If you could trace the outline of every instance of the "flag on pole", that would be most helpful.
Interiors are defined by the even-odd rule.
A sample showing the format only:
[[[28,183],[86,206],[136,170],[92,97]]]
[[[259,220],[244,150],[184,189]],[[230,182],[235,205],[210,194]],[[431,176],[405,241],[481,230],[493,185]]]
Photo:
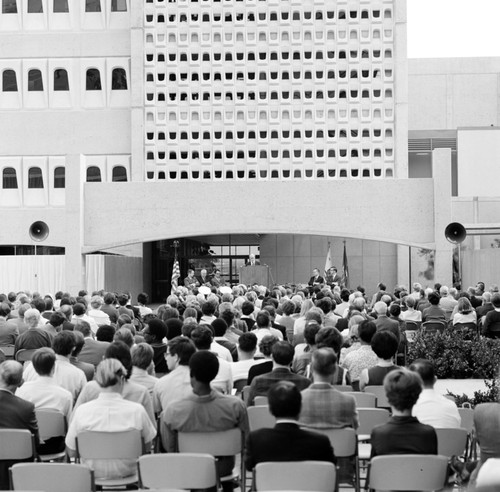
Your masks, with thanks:
[[[343,259],[343,282],[345,287],[348,288],[349,286],[349,277],[348,262],[346,250],[346,243],[344,240]]]
[[[176,258],[173,265],[172,275],[171,280],[171,284],[173,289],[177,289],[178,285],[178,280],[180,277],[180,268],[178,259]]]
[[[328,242],[328,246],[326,259],[325,264],[324,271],[325,277],[332,266],[331,249],[330,242]]]

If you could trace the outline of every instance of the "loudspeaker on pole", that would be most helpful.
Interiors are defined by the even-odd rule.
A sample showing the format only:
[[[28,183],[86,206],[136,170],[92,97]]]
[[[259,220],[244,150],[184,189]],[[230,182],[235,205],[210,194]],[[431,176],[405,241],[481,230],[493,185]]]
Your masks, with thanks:
[[[445,236],[448,241],[454,244],[458,244],[462,243],[465,239],[467,235],[465,227],[461,223],[455,222],[451,222],[445,229]]]
[[[49,235],[49,227],[45,222],[41,221],[37,221],[32,223],[29,229],[29,235],[33,241],[41,242],[45,240]]]

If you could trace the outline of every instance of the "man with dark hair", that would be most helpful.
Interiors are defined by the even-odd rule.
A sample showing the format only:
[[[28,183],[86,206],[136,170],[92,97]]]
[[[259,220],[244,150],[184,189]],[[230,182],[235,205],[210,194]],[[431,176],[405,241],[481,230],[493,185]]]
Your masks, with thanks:
[[[225,336],[228,326],[226,322],[222,318],[217,318],[211,323],[214,333],[214,341],[218,344],[225,348],[230,352],[232,360],[229,362],[236,362],[238,359],[238,352],[236,344],[228,340]]]
[[[69,331],[73,331],[75,327],[75,324],[71,322],[71,320],[73,316],[73,310],[71,305],[69,304],[62,304],[64,300],[64,298],[61,302],[61,304],[59,311],[65,318],[63,322],[62,329],[65,330]]]
[[[114,327],[104,325],[99,328],[97,334],[97,340],[94,339],[90,326],[86,321],[81,320],[76,324],[75,329],[83,334],[85,343],[79,354],[79,360],[83,362],[89,363],[96,367],[103,358],[106,350],[110,342],[112,342],[115,331]]]
[[[310,427],[325,428],[358,427],[358,418],[355,399],[351,395],[347,395],[335,389],[331,382],[337,368],[337,357],[332,348],[319,348],[312,353],[311,371],[314,383],[302,392],[302,411],[300,417],[300,423]]]
[[[417,359],[410,365],[409,369],[419,374],[423,382],[423,389],[417,401],[412,410],[412,415],[418,419],[421,423],[430,425],[436,428],[459,428],[461,425],[461,418],[455,403],[434,390],[434,385],[437,380],[432,362],[425,359]]]
[[[255,377],[264,374],[271,372],[273,368],[272,351],[272,346],[279,341],[278,338],[273,335],[266,335],[258,344],[259,350],[263,357],[262,359],[256,359],[260,362],[254,365],[249,369],[248,376],[247,384],[250,385]]]
[[[154,359],[155,371],[159,377],[168,372],[168,370],[165,359],[165,354],[167,346],[163,341],[167,334],[167,327],[163,321],[159,319],[151,319],[142,332],[145,342],[151,345],[154,351]]]
[[[207,325],[200,325],[191,332],[191,338],[195,345],[198,351],[210,351],[217,355],[219,359],[219,370],[215,378],[211,384],[222,392],[227,394],[231,394],[233,383],[230,362],[225,358],[221,357],[220,353],[214,350],[213,333]]]
[[[309,379],[291,372],[290,367],[293,360],[294,352],[293,346],[288,342],[280,341],[273,345],[272,352],[273,370],[269,373],[258,376],[254,378],[250,386],[248,402],[249,406],[254,404],[254,400],[256,396],[266,396],[269,389],[272,385],[278,381],[285,380],[290,381],[296,385],[300,391],[308,387],[312,383]]]
[[[377,331],[376,325],[373,321],[363,320],[358,327],[358,337],[360,341],[360,345],[359,348],[350,352],[346,355],[342,365],[349,373],[354,391],[359,391],[359,384],[362,371],[370,368],[376,366],[378,359],[376,353],[372,350],[371,343],[372,339]]]
[[[14,345],[16,340],[19,335],[19,331],[16,324],[7,319],[11,311],[8,303],[2,302],[0,305],[0,346],[10,345]]]
[[[171,403],[163,413],[160,422],[163,447],[169,452],[176,451],[176,432],[215,432],[238,428],[245,434],[248,433],[248,419],[245,405],[241,399],[234,396],[224,395],[212,388],[211,383],[219,372],[219,361],[216,355],[204,349],[192,355],[189,365],[192,390],[192,394],[185,398]],[[234,456],[219,457],[217,462],[219,477],[230,476],[235,463]],[[229,492],[233,490],[233,482],[222,480],[223,492]]]
[[[65,318],[63,314],[59,312],[52,312],[47,323],[40,328],[45,331],[50,335],[51,339],[55,336],[61,331]]]
[[[257,336],[252,332],[248,332],[241,335],[238,342],[238,361],[231,364],[232,375],[234,382],[241,380],[247,381],[250,368],[254,365],[264,361],[264,359],[257,360],[254,358],[257,346]]]
[[[371,346],[378,358],[377,363],[375,366],[368,369],[363,369],[360,378],[360,390],[363,390],[366,385],[382,385],[385,377],[389,372],[398,368],[398,366],[394,364],[394,358],[398,349],[398,341],[395,335],[389,330],[376,331],[378,332],[372,338]]]
[[[428,299],[430,306],[424,309],[422,313],[422,321],[435,321],[439,320],[445,322],[446,320],[446,315],[445,310],[438,306],[441,298],[438,292],[434,291],[428,294]]]
[[[255,320],[254,315],[255,307],[253,303],[247,300],[245,300],[241,306],[241,312],[242,314],[240,318],[247,326],[247,331],[251,331],[255,324]]]
[[[296,374],[305,375],[307,368],[311,361],[312,354],[316,347],[316,336],[322,326],[316,321],[312,320],[307,322],[304,331],[304,337],[306,345],[302,352],[297,356],[295,354],[291,370]],[[297,355],[298,345],[295,349],[295,353]]]
[[[111,323],[116,323],[118,318],[118,310],[114,307],[116,302],[116,298],[114,294],[109,292],[104,295],[104,304],[101,306],[101,310],[109,316]]]
[[[189,369],[189,360],[196,351],[196,347],[190,338],[178,336],[168,342],[165,357],[168,366],[169,372],[157,381],[153,390],[153,400],[155,411],[160,414],[171,402],[185,397],[191,394],[191,389]]]
[[[86,383],[86,378],[84,372],[71,364],[70,360],[70,356],[76,345],[75,338],[72,332],[66,331],[62,331],[53,338],[52,347],[56,355],[55,369],[53,376],[55,383],[69,391],[72,395],[75,401]],[[30,364],[25,369],[23,374],[25,381],[31,381],[37,378],[37,374],[32,364]]]
[[[28,429],[34,437],[35,445],[39,448],[39,433],[34,404],[23,399],[15,395],[16,391],[23,383],[23,370],[22,366],[18,361],[5,361],[0,364],[0,428],[5,429]],[[0,490],[9,490],[9,468],[16,462],[10,461],[0,461]],[[0,445],[4,446],[4,442]]]
[[[71,332],[75,339],[75,346],[71,354],[70,359],[71,364],[79,369],[83,371],[86,377],[87,381],[91,381],[94,377],[95,371],[95,366],[91,363],[79,360],[79,356],[82,350],[85,345],[85,339],[83,333],[76,329],[72,332]],[[90,325],[89,330],[90,332]]]
[[[85,304],[78,302],[73,307],[73,316],[71,321],[74,325],[79,320],[87,321],[90,325],[93,333],[96,334],[99,327],[95,320],[91,317],[86,314],[87,310]]]
[[[253,470],[258,463],[274,461],[324,461],[336,463],[331,443],[328,437],[308,430],[301,429],[298,422],[301,409],[301,394],[296,385],[289,381],[278,381],[270,387],[268,394],[270,412],[276,417],[276,424],[274,428],[264,428],[253,431],[249,434],[246,444],[245,466],[249,470]]]
[[[202,316],[200,320],[200,323],[210,325],[216,318],[215,314],[217,309],[217,304],[213,301],[209,299],[203,304],[201,308],[202,312]]]
[[[272,335],[276,336],[279,340],[283,340],[283,335],[281,331],[277,329],[271,327],[271,321],[269,313],[264,310],[258,313],[256,317],[255,324],[255,328],[253,331],[257,337],[258,343],[267,335]],[[257,356],[261,355],[259,351],[257,351]]]

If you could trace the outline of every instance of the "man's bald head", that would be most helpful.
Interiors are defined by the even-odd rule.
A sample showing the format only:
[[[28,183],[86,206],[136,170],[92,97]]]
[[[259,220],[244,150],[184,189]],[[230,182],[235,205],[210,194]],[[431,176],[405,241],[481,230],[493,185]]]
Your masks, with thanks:
[[[14,390],[22,384],[23,366],[19,362],[10,360],[4,362],[0,364],[0,388]]]

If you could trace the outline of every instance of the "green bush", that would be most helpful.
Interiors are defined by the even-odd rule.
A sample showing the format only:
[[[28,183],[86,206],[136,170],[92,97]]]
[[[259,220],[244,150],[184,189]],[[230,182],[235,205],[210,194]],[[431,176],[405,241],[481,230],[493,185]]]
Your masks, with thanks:
[[[445,329],[443,333],[431,334],[418,333],[413,342],[409,344],[407,362],[408,366],[415,359],[424,358],[432,361],[436,372],[436,376],[440,379],[465,379],[469,378],[484,379],[491,379],[496,378],[500,365],[500,341],[481,337],[470,331],[458,331],[450,327]]]

